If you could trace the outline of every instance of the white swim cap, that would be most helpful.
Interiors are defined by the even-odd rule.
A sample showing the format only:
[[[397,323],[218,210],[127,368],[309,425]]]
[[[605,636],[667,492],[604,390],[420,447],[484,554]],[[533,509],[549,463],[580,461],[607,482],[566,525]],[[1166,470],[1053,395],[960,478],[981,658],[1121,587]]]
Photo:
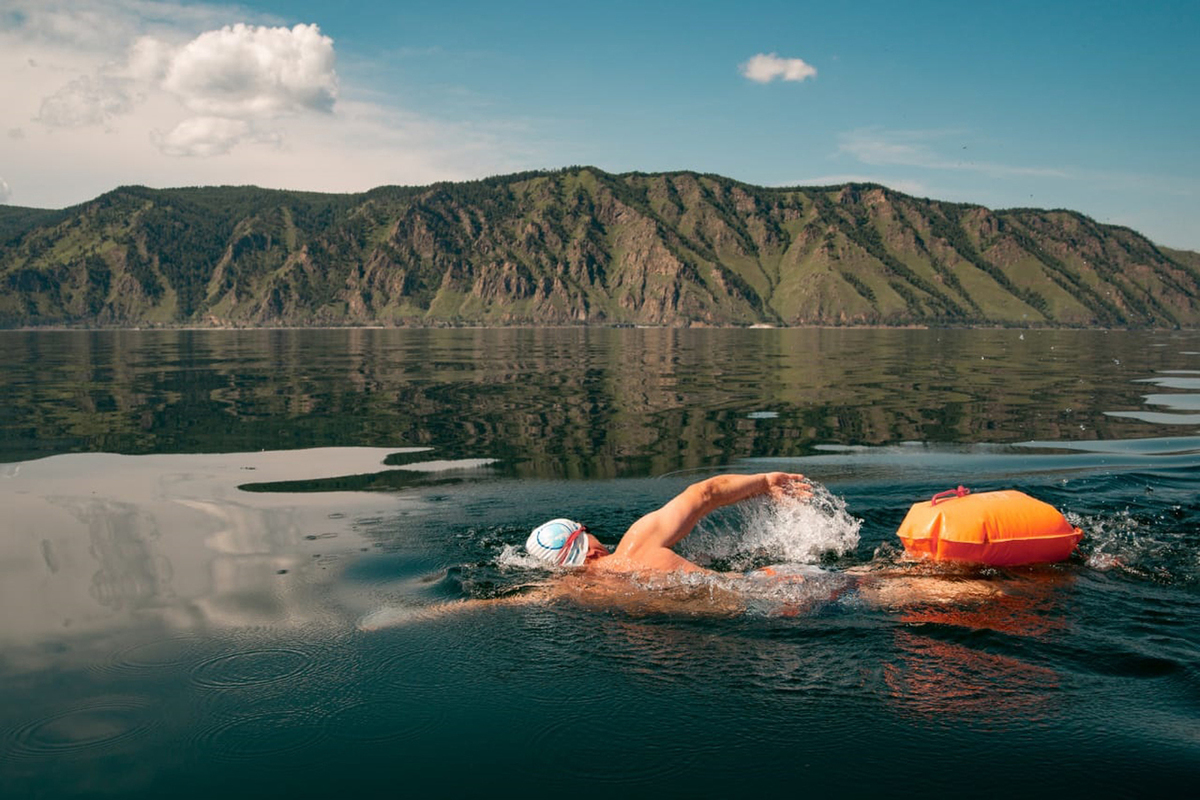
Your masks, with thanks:
[[[545,523],[533,530],[526,541],[525,548],[529,554],[552,565],[573,567],[583,565],[588,551],[588,543],[585,534],[587,530],[585,526],[567,519],[556,519]]]

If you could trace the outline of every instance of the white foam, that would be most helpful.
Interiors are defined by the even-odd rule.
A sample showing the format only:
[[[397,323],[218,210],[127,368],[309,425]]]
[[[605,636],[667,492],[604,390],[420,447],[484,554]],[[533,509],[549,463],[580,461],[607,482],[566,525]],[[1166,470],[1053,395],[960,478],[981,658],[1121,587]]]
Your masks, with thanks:
[[[703,565],[719,560],[727,570],[743,571],[767,564],[814,564],[827,554],[842,555],[857,548],[862,521],[848,514],[844,500],[834,495],[820,484],[812,484],[812,497],[805,499],[754,499],[729,507],[701,521],[694,532],[676,548],[686,557]],[[526,553],[523,546],[508,544],[495,559],[498,566],[528,570],[547,570],[546,563]]]
[[[505,567],[509,567],[521,569],[547,569],[547,563],[528,554],[523,547],[509,544],[505,546],[496,560],[498,565]]]
[[[640,589],[673,597],[697,608],[728,610],[731,596],[736,597],[738,613],[769,616],[789,615],[811,610],[821,604],[837,600],[853,581],[844,573],[827,571],[811,565],[783,564],[773,566],[771,574],[752,572],[748,574],[728,573],[723,574],[691,573],[643,573],[633,577],[634,582]]]
[[[727,563],[730,569],[742,570],[767,563],[803,564],[816,562],[826,554],[842,555],[857,548],[862,521],[847,513],[845,501],[819,484],[812,484],[812,498],[777,500],[763,498],[732,506],[726,513],[704,520],[680,548],[687,557],[704,561],[719,560]]]
[[[1127,509],[1114,514],[1086,516],[1068,512],[1065,516],[1072,525],[1082,528],[1085,533],[1081,547],[1088,567],[1100,571],[1117,570],[1143,577],[1171,580],[1182,576],[1166,565],[1178,562],[1180,543],[1175,537],[1161,534],[1157,521],[1149,519],[1140,519]]]

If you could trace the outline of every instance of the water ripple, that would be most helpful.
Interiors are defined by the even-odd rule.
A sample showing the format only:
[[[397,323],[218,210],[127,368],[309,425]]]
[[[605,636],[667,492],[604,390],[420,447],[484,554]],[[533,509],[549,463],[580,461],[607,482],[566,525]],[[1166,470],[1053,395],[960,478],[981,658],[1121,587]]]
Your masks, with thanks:
[[[15,756],[40,757],[74,754],[83,751],[107,751],[121,743],[144,734],[152,728],[152,718],[146,712],[151,706],[146,699],[138,697],[109,697],[32,721],[16,729],[13,734],[13,743],[10,753]]]
[[[312,654],[301,650],[285,648],[264,648],[243,651],[210,658],[197,664],[192,670],[192,680],[195,685],[210,688],[232,688],[263,685],[287,679],[313,669],[316,660]]]
[[[198,636],[184,635],[143,642],[114,651],[105,662],[96,664],[94,668],[101,672],[114,672],[145,673],[164,669],[177,668],[193,662],[204,645],[206,640]]]
[[[222,761],[253,762],[256,767],[285,767],[295,764],[295,753],[314,747],[325,738],[328,728],[324,716],[308,709],[270,711],[219,719],[197,733],[196,744]]]

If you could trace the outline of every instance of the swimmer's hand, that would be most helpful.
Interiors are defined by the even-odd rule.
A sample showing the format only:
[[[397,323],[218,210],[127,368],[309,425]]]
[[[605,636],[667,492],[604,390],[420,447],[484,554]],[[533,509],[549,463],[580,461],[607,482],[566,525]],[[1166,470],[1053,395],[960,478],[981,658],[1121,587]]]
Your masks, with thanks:
[[[775,501],[789,500],[805,500],[812,496],[811,485],[803,475],[783,472],[773,472],[765,474],[768,484],[768,492]]]
[[[371,632],[404,625],[430,618],[437,615],[431,612],[429,606],[386,606],[368,614],[358,620],[356,627],[359,631]]]
[[[426,605],[408,605],[386,606],[370,613],[358,620],[356,626],[360,631],[371,632],[420,622],[462,612],[502,606],[534,604],[544,602],[553,597],[557,587],[552,585],[533,584],[523,592],[492,598],[470,598]]]

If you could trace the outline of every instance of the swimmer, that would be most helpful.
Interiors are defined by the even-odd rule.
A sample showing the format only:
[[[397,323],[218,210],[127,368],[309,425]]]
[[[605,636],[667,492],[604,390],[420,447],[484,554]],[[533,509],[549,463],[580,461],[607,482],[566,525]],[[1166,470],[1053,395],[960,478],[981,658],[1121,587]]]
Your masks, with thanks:
[[[635,587],[628,577],[678,573],[716,576],[722,574],[700,567],[671,549],[691,533],[699,521],[714,510],[756,497],[766,496],[778,501],[803,500],[811,496],[811,486],[803,475],[783,472],[719,475],[690,485],[660,508],[639,518],[630,526],[611,553],[583,524],[564,519],[552,519],[533,530],[525,543],[526,552],[548,566],[571,569],[554,580],[526,587],[523,592],[498,598],[476,599],[419,608],[383,608],[360,620],[359,629],[372,630],[436,614],[498,604],[525,604],[566,597],[588,606],[646,605],[646,592]],[[718,602],[710,589],[704,591],[713,609],[729,610],[742,605],[734,596]]]
[[[715,510],[753,497],[767,495],[777,500],[804,499],[811,496],[811,488],[803,475],[779,472],[749,475],[721,475],[692,484],[662,507],[645,515],[632,524],[611,553],[581,524],[564,519],[551,520],[535,529],[528,537],[525,548],[529,554],[551,566],[574,567],[609,573],[652,572],[695,572],[715,574],[679,555],[672,548],[689,534],[703,517]]]
[[[802,501],[812,496],[811,485],[802,474],[771,472],[755,474],[729,474],[716,476],[692,484],[660,508],[639,518],[630,526],[611,553],[584,525],[561,517],[544,523],[531,532],[524,547],[527,553],[550,567],[569,569],[549,581],[524,587],[522,592],[497,598],[471,599],[425,607],[386,607],[364,617],[359,623],[359,629],[373,630],[449,612],[485,606],[538,603],[564,597],[589,607],[636,607],[641,609],[681,601],[695,606],[687,591],[698,587],[680,582],[669,583],[674,592],[647,590],[647,577],[676,574],[737,578],[746,577],[707,570],[675,552],[673,547],[688,536],[703,517],[720,508],[763,495],[779,502]],[[728,586],[705,585],[699,593],[709,614],[738,614],[745,606],[745,597],[733,581]],[[817,567],[794,565],[780,569],[766,568],[751,574],[751,578],[797,583],[824,573]],[[898,585],[883,593],[870,589],[864,596],[875,604],[895,607],[929,596],[924,592],[913,592]]]

